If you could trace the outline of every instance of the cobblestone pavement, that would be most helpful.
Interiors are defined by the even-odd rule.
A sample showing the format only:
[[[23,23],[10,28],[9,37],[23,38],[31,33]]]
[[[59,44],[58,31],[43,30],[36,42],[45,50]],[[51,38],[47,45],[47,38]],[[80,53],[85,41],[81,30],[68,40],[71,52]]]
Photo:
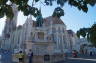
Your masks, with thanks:
[[[86,55],[79,55],[78,58],[68,57],[68,58],[65,62],[64,60],[62,61],[56,62],[59,63],[96,63],[96,55],[92,56]]]
[[[96,55],[92,56],[86,55],[78,55],[78,57],[76,58],[74,58],[70,56],[68,56],[68,58],[65,62],[65,60],[57,62],[55,63],[96,63]],[[0,59],[0,63],[12,63],[12,53],[10,52],[6,52],[4,53],[0,53],[1,56],[2,54],[2,59]]]
[[[12,55],[11,54],[13,53],[9,52],[2,52],[1,54],[0,52],[1,58],[0,59],[0,63],[12,63]]]

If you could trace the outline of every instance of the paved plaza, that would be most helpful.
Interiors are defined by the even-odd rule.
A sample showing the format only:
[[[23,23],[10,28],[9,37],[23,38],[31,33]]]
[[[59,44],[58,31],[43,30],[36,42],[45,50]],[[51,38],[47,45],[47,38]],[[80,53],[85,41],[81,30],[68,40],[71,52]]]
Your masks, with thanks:
[[[73,56],[68,56],[68,59],[66,60],[60,61],[55,63],[96,63],[96,55],[91,56],[87,55],[78,55],[78,57],[76,58],[71,57]],[[12,63],[12,57],[11,52],[2,52],[4,53],[0,53],[1,56],[2,54],[2,58],[0,59],[0,63]]]
[[[96,63],[96,55],[92,56],[86,55],[79,55],[78,58],[68,57],[68,59],[66,60],[64,60],[56,63]]]

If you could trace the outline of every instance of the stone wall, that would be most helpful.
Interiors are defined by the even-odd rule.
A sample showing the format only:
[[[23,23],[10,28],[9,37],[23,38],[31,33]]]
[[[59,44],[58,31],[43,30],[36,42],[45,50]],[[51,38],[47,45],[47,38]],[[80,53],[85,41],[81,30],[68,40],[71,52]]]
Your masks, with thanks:
[[[45,57],[45,55],[34,55],[33,58],[33,63],[53,63],[59,61],[64,60],[64,58],[63,54],[58,54],[54,55],[50,55]]]

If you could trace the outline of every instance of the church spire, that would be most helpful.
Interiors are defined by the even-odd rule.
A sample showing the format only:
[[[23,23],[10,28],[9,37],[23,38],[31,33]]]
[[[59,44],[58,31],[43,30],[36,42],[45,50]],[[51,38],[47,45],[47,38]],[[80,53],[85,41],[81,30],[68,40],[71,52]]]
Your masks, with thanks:
[[[3,32],[3,36],[6,37],[6,35],[10,35],[10,32],[14,31],[16,28],[17,22],[18,10],[16,4],[12,4],[12,8],[14,16],[12,19],[8,18],[7,18],[5,22],[5,26]]]

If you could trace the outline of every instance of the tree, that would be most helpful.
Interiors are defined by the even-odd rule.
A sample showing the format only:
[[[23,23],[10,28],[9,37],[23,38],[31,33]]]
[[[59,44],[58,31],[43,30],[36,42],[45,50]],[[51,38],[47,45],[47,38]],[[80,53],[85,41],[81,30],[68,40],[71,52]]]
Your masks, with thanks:
[[[94,24],[89,28],[81,28],[81,29],[77,31],[77,35],[80,39],[80,36],[87,38],[88,41],[91,42],[96,48],[96,24]]]
[[[41,0],[31,0],[32,4],[33,5],[28,5],[28,1],[30,0],[0,0],[0,18],[5,17],[3,16],[7,16],[9,18],[13,18],[14,15],[12,11],[12,6],[13,3],[17,5],[18,6],[18,10],[23,12],[25,16],[27,16],[31,14],[32,15],[35,17],[37,16],[38,12],[37,13],[38,9],[39,8],[34,7],[34,4],[38,2],[45,3],[47,5],[53,6],[52,5],[54,1],[59,5],[62,7],[63,7],[65,3],[69,3],[68,4],[77,8],[80,10],[84,11],[85,12],[89,11],[88,10],[88,5],[94,6],[96,4],[96,0],[44,0],[44,2],[41,2]],[[12,3],[12,4],[8,4],[8,1]]]
[[[55,16],[59,18],[62,16],[64,16],[64,10],[59,7],[55,8],[55,9],[52,16],[55,17]]]

